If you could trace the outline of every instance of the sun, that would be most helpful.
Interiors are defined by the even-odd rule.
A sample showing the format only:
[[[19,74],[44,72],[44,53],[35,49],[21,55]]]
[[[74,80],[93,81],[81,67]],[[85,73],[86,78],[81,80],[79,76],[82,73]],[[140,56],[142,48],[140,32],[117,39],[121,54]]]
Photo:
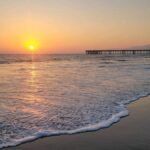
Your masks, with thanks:
[[[24,44],[24,48],[25,48],[27,52],[32,53],[30,52],[34,53],[38,53],[37,52],[39,48],[39,41],[34,38],[27,38],[29,39],[25,40]]]
[[[35,46],[31,45],[29,45],[29,50],[31,51],[35,51]]]

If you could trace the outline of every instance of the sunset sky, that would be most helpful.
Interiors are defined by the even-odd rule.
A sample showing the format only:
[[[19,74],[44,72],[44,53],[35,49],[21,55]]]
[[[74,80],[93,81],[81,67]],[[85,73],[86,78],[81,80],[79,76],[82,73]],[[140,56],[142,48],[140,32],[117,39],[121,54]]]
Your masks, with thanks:
[[[139,45],[150,44],[150,0],[0,0],[0,53],[25,53],[34,50],[40,53],[77,53],[84,52],[85,49],[98,49],[121,48]]]

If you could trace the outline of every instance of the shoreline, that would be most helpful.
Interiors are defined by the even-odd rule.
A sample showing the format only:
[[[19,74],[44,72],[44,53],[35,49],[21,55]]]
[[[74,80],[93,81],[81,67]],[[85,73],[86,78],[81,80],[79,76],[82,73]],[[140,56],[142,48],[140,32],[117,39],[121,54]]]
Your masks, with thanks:
[[[129,111],[129,116],[125,117],[118,122],[110,126],[111,127],[101,129],[96,131],[86,132],[70,135],[63,135],[47,137],[35,140],[36,141],[25,143],[15,147],[3,148],[3,150],[30,150],[34,149],[41,150],[50,150],[48,149],[57,150],[71,150],[69,149],[76,150],[95,150],[100,149],[104,150],[115,149],[120,149],[124,150],[137,149],[147,150],[150,149],[150,143],[149,145],[150,138],[150,134],[146,131],[150,130],[149,124],[150,124],[149,114],[150,112],[149,107],[150,109],[150,96],[147,96],[133,102],[127,106]]]

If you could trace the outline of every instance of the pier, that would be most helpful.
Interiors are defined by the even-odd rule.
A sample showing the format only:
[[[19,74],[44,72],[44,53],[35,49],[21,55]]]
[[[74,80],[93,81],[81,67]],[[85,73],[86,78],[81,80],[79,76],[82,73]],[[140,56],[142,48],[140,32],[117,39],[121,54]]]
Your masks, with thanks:
[[[86,50],[86,54],[91,55],[118,55],[116,54],[123,55],[150,55],[150,49],[146,49],[148,50]]]

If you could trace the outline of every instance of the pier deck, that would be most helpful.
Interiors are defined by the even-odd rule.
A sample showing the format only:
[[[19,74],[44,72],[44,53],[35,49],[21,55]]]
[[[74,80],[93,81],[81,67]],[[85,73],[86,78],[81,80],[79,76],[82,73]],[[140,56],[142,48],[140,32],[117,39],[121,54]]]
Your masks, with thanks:
[[[129,54],[132,55],[130,54],[135,55],[137,54],[142,55],[140,54],[150,55],[150,49],[146,49],[148,50],[86,50],[86,54],[91,55],[114,55],[114,54],[129,55]]]

